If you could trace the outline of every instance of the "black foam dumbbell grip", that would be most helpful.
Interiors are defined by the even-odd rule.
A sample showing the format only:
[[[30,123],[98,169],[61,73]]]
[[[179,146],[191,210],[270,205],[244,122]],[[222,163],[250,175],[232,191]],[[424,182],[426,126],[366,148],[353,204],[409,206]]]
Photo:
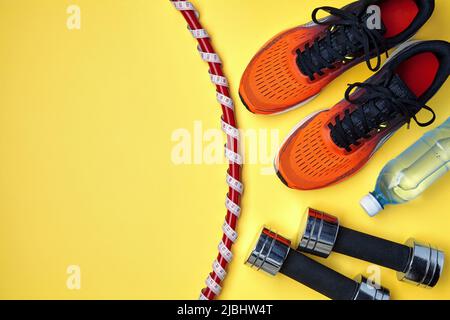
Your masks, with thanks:
[[[327,267],[296,251],[291,250],[288,255],[280,271],[283,274],[303,284],[328,297],[334,300],[353,300],[359,285],[357,282]]]
[[[382,266],[402,272],[407,268],[409,262],[411,249],[407,246],[373,236],[340,226],[338,234],[333,249],[336,252],[373,263]]]

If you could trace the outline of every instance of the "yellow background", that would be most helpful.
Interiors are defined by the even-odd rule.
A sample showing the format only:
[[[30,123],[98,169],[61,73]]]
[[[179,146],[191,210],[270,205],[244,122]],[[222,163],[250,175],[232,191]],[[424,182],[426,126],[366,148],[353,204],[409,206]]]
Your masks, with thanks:
[[[224,215],[225,165],[174,165],[171,160],[172,134],[178,128],[193,130],[194,120],[201,120],[204,129],[218,128],[220,114],[205,63],[201,61],[183,19],[168,1],[142,0],[0,0],[0,298],[55,298],[59,299],[98,298],[152,299],[157,298],[196,299],[215,257]],[[449,115],[449,87],[447,83],[429,103],[439,116],[433,127],[421,128],[413,124],[411,130],[400,129],[359,174],[339,185],[318,191],[304,192],[287,189],[274,175],[261,175],[259,170],[267,165],[246,165],[244,171],[245,191],[239,228],[240,237],[233,251],[235,255],[221,299],[324,299],[321,295],[283,276],[272,277],[243,266],[249,247],[260,227],[265,223],[293,240],[305,207],[310,206],[338,215],[343,225],[400,242],[412,236],[435,244],[450,254],[449,176],[443,178],[416,201],[387,210],[372,220],[357,205],[361,196],[372,189],[379,172],[384,165],[427,131],[444,121]],[[237,0],[194,1],[222,59],[233,89],[239,123],[242,128],[279,129],[281,139],[306,115],[318,109],[329,107],[342,98],[347,83],[366,80],[371,74],[363,63],[336,80],[314,101],[299,109],[280,116],[267,117],[251,115],[238,100],[237,91],[240,77],[249,60],[265,41],[281,30],[310,21],[311,10],[320,5],[342,6],[351,1]],[[437,287],[430,291],[398,282],[393,271],[382,269],[382,284],[391,289],[393,299],[433,299],[450,298],[450,269],[448,265]],[[435,14],[415,38],[450,40],[449,19],[450,1],[437,0]],[[323,262],[350,277],[367,270],[369,264],[339,255],[334,255]],[[71,3],[81,7],[81,30],[68,30],[66,9]],[[70,265],[81,266],[81,290],[68,290],[66,268]]]

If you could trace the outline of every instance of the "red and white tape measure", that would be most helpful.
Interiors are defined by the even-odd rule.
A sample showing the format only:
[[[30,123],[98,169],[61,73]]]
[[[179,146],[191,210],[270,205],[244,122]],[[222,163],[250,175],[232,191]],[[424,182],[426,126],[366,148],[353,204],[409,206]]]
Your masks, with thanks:
[[[188,28],[192,35],[198,42],[198,50],[203,60],[207,62],[209,66],[209,72],[212,83],[216,85],[216,93],[217,99],[221,106],[223,114],[221,120],[221,126],[227,137],[227,143],[225,147],[225,155],[229,162],[229,167],[227,173],[226,180],[229,187],[225,203],[227,210],[225,221],[223,225],[223,235],[218,247],[219,253],[212,266],[213,270],[208,276],[206,282],[206,288],[202,289],[199,299],[204,300],[211,300],[221,293],[221,284],[224,280],[226,276],[226,270],[227,264],[231,262],[232,256],[231,248],[237,237],[236,227],[237,221],[241,211],[240,204],[240,198],[243,191],[243,185],[241,181],[241,173],[242,157],[239,151],[239,132],[237,128],[234,110],[234,104],[229,91],[228,82],[223,72],[221,65],[221,61],[218,55],[214,50],[207,32],[202,26],[198,19],[200,15],[191,2],[183,0],[176,1],[170,0],[178,11],[179,10],[188,24]]]

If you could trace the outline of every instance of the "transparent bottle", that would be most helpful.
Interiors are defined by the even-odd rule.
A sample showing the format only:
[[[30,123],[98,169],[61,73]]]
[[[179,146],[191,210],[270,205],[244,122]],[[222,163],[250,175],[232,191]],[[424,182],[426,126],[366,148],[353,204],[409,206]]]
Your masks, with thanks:
[[[435,129],[426,133],[423,137],[397,157],[389,162],[380,173],[376,185],[375,190],[361,199],[360,203],[364,210],[371,216],[373,216],[380,212],[387,205],[405,203],[417,197],[432,184],[443,175],[450,170],[450,117],[442,125]]]

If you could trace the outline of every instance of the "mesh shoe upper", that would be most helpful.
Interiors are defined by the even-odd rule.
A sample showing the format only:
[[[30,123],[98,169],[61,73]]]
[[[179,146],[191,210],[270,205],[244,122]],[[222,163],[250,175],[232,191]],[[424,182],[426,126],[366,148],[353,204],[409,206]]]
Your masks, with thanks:
[[[276,36],[264,45],[250,62],[242,77],[239,93],[244,104],[251,112],[262,114],[270,114],[279,113],[304,104],[316,95],[329,83],[338,76],[355,65],[365,60],[369,63],[369,57],[380,56],[382,52],[404,41],[414,34],[430,17],[434,7],[434,0],[367,0],[355,2],[341,9],[321,7],[331,11],[331,15],[324,19],[285,31]],[[387,15],[382,13],[384,17],[380,30],[370,30],[365,26],[368,18],[366,10],[370,4],[381,4],[391,3],[395,5],[386,6]],[[391,34],[393,29],[398,28],[396,21],[406,14],[394,6],[403,3],[413,3],[413,11],[408,17],[413,20],[407,22],[400,33],[390,38],[382,39],[384,34]],[[384,22],[392,20],[388,29]]]
[[[431,124],[435,118],[434,111],[425,105],[446,81],[450,68],[450,44],[444,41],[426,41],[413,44],[400,52],[375,75],[366,81],[362,86],[332,108],[319,113],[303,123],[291,134],[281,148],[275,162],[276,171],[283,182],[290,187],[298,189],[317,189],[336,183],[357,172],[389,137],[400,127],[414,119],[418,125],[425,126]],[[426,109],[432,113],[431,120],[422,124],[415,116],[422,109]],[[426,90],[419,92],[416,83],[421,83],[428,77]],[[334,128],[339,121],[341,125],[340,134],[345,136],[344,141],[338,137]]]

